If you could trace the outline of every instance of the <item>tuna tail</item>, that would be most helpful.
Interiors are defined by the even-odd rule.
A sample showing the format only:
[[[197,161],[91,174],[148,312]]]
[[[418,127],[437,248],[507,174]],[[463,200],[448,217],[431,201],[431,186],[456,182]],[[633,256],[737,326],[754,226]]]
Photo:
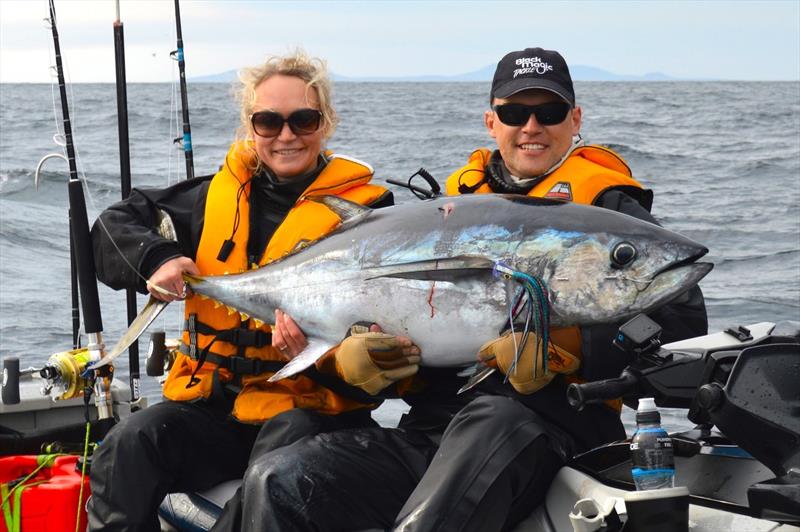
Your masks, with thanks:
[[[169,303],[158,300],[151,295],[148,301],[110,352],[99,360],[92,364],[90,369],[95,369],[107,365],[125,351],[132,343],[138,339],[141,335],[158,316]]]
[[[131,323],[129,327],[111,351],[99,360],[92,364],[90,369],[95,369],[109,364],[137,340],[169,303],[158,300],[151,296],[149,300],[136,317]],[[177,234],[172,220],[168,213],[162,210],[158,210],[158,224],[155,229],[158,234],[167,239],[177,241]]]

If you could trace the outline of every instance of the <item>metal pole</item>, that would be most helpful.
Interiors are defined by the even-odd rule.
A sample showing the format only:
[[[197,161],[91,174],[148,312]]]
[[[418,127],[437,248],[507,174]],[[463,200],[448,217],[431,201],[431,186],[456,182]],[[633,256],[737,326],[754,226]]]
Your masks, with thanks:
[[[117,18],[113,25],[115,51],[116,85],[120,166],[121,199],[125,199],[131,194],[131,181],[128,114],[127,107],[127,89],[124,44],[124,28],[120,19],[119,0],[115,3]],[[139,345],[137,339],[128,348],[129,358],[129,377],[132,402],[138,400],[140,395]],[[137,314],[136,290],[129,287],[126,291],[126,302],[128,326],[132,323]]]

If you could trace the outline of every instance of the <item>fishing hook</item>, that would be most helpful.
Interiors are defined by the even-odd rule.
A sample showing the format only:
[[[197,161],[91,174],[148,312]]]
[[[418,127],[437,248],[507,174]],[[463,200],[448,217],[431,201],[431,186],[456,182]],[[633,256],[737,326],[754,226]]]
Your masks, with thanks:
[[[42,158],[37,165],[34,176],[35,188],[37,192],[39,189],[39,177],[41,168],[45,161],[51,158],[59,158],[67,162],[68,162],[67,158],[63,154],[57,153],[50,153]]]

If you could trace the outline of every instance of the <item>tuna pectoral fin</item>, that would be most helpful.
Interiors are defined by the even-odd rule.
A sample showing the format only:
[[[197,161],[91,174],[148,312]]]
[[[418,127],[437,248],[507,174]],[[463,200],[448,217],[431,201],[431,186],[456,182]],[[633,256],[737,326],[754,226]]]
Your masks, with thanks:
[[[331,349],[335,345],[316,338],[309,338],[309,342],[307,346],[303,351],[290,361],[280,370],[270,377],[267,381],[274,382],[292,376],[304,370],[312,365]]]
[[[149,300],[136,317],[112,350],[92,365],[91,369],[95,369],[108,364],[116,358],[128,348],[139,337],[164,309],[169,303],[158,300],[151,296]]]
[[[479,256],[460,256],[454,257],[376,267],[365,270],[371,279],[385,277],[437,281],[455,281],[460,278],[471,277],[479,273],[491,272],[495,265],[495,261]]]

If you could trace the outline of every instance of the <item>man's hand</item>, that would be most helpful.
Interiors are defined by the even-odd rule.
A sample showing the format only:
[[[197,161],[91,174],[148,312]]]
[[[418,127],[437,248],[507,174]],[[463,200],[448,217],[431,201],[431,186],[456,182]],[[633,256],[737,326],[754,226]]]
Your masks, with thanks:
[[[509,373],[514,360],[517,348],[522,338],[522,333],[517,333],[513,336],[508,332],[500,337],[485,344],[480,349],[478,357],[481,361],[494,365],[502,372],[507,375],[510,383],[517,391],[523,394],[532,394],[551,382],[557,373],[567,374],[576,371],[580,365],[580,360],[569,352],[551,344],[548,354],[548,364],[549,372],[545,374],[542,368],[541,349],[536,353],[537,337],[534,333],[530,333],[523,351],[520,356],[515,369]],[[533,375],[536,367],[536,376]]]
[[[162,301],[171,302],[177,300],[183,300],[186,296],[186,286],[183,277],[184,272],[194,275],[201,275],[194,261],[187,257],[178,257],[169,260],[160,266],[151,276],[148,280],[146,285],[149,292],[153,297]]]
[[[278,349],[286,358],[291,359],[298,355],[308,344],[307,338],[303,332],[293,319],[287,314],[276,308],[275,315],[275,324],[272,328],[272,346]]]
[[[333,361],[336,373],[346,382],[362,389],[373,396],[393,383],[413,375],[417,372],[420,359],[420,350],[408,337],[396,336],[380,332],[380,327],[373,325],[368,332],[357,332],[346,338],[332,354]],[[322,366],[330,366],[331,359],[326,354],[327,361],[321,360]]]

